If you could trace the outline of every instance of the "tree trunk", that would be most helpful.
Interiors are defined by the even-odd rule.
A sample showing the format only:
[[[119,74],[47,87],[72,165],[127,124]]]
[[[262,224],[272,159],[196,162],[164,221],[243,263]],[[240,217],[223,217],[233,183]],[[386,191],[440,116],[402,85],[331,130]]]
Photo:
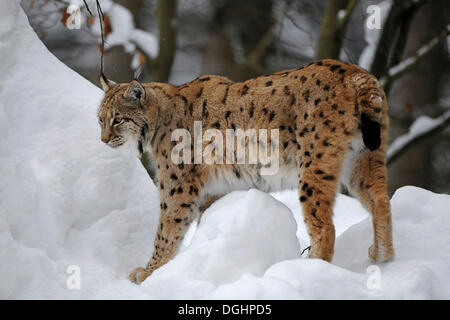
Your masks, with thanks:
[[[328,0],[326,6],[319,35],[319,39],[316,51],[316,59],[318,60],[327,58],[334,59],[339,59],[343,36],[345,33],[346,20],[340,21],[339,17],[342,13],[342,20],[344,17],[344,13],[348,17],[352,10],[356,2],[351,0]],[[350,12],[346,12],[347,8]]]
[[[417,1],[411,0],[407,1],[401,0],[395,0],[393,3],[383,27],[383,31],[379,41],[371,67],[369,71],[378,78],[382,78],[390,67],[398,63],[403,54],[412,20],[419,8],[423,5],[425,1]]]
[[[239,81],[254,77],[266,72],[264,64],[266,56],[272,42],[272,27],[274,24],[274,20],[272,16],[272,9],[273,5],[272,0],[249,0],[245,1],[229,0],[225,0],[216,5],[214,16],[211,20],[210,31],[206,43],[202,66],[202,73],[208,73],[224,75],[235,81]],[[232,29],[235,35],[233,40],[237,41],[243,50],[243,54],[242,61],[236,61],[234,46],[228,31]]]
[[[411,124],[419,115],[426,114],[433,117],[441,113],[436,107],[440,98],[439,85],[442,80],[448,61],[445,46],[441,44],[413,69],[407,75],[397,79],[393,83],[389,100],[390,106],[391,125],[390,136],[394,138],[408,131]],[[433,174],[432,167],[433,160],[431,151],[439,142],[439,135],[433,139],[428,139],[405,152],[389,168],[389,189],[391,193],[401,186],[406,185],[413,185],[429,189],[433,187],[433,182],[431,178]],[[437,35],[441,33],[447,22],[441,9],[446,7],[446,0],[432,2],[435,6],[429,5],[423,6],[416,14],[406,41],[405,51],[400,60],[407,56],[413,55],[417,50]]]
[[[162,82],[168,82],[175,55],[177,35],[176,26],[174,22],[177,12],[177,4],[176,0],[158,0],[158,10],[157,10],[159,34],[159,53],[157,58],[151,60],[147,63],[147,67],[151,80],[151,81]]]

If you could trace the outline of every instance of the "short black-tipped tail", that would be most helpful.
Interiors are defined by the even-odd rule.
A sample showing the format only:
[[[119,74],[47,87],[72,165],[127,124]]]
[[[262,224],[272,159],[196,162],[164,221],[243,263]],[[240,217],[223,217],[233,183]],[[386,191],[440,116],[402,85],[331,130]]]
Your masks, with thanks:
[[[376,78],[368,73],[357,73],[352,76],[353,84],[356,90],[357,109],[359,110],[362,136],[365,145],[371,152],[379,148],[381,144],[381,121],[383,112],[386,112],[387,108],[385,101],[385,95]]]
[[[363,113],[361,116],[361,129],[363,141],[367,148],[371,151],[373,151],[380,147],[381,143],[381,136],[380,123],[371,119],[368,115]]]

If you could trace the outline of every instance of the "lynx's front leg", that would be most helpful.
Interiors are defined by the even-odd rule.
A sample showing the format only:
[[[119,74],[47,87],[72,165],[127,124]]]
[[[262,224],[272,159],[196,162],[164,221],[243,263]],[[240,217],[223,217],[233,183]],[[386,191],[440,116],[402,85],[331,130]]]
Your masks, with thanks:
[[[155,270],[168,262],[175,254],[190,224],[198,213],[197,200],[197,196],[195,192],[190,192],[193,190],[198,190],[188,184],[181,184],[161,190],[161,209],[160,218],[154,245],[154,250],[150,260],[145,268],[140,267],[134,270],[129,276],[130,280],[138,284],[144,281]]]

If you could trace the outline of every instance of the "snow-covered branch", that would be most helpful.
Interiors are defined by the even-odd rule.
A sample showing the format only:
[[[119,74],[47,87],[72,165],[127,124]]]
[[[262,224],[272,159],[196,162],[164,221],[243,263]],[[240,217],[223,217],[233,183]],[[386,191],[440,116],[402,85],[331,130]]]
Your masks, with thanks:
[[[426,138],[444,129],[448,125],[450,124],[450,110],[449,110],[437,118],[431,118],[427,116],[422,116],[416,119],[410,127],[409,132],[396,138],[390,145],[387,152],[387,163],[390,164],[395,160],[402,154],[411,147]]]
[[[396,65],[391,67],[388,71],[386,76],[380,79],[380,83],[384,88],[391,82],[395,79],[399,77],[410,70],[415,66],[426,56],[444,40],[449,36],[450,32],[450,23],[443,32],[439,35],[434,38],[428,43],[417,50],[416,54],[402,61]]]
[[[131,68],[135,70],[144,62],[140,55],[143,54],[149,58],[154,58],[158,55],[159,47],[156,37],[152,34],[146,31],[138,29],[135,26],[132,14],[128,9],[123,6],[118,4],[111,0],[98,0],[105,17],[103,24],[105,29],[105,43],[108,47],[123,46],[125,51],[133,56]],[[97,7],[97,0],[71,0],[69,4],[74,4],[84,8],[94,17],[88,23],[90,32],[97,37],[101,37],[99,18],[98,13],[92,9]]]

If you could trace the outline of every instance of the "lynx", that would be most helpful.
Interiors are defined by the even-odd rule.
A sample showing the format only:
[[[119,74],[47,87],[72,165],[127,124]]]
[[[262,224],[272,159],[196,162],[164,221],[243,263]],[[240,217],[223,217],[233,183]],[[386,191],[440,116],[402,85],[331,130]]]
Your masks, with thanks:
[[[128,144],[140,154],[150,151],[157,165],[156,181],[160,199],[160,216],[152,256],[145,268],[137,268],[128,276],[132,282],[141,283],[156,269],[167,263],[174,255],[189,225],[213,202],[230,191],[256,188],[268,192],[292,188],[299,190],[298,195],[311,240],[310,258],[319,258],[331,263],[334,252],[335,231],[332,219],[334,198],[340,182],[372,213],[374,233],[373,243],[368,252],[370,259],[377,262],[389,260],[394,256],[389,198],[387,194],[386,152],[389,120],[386,96],[376,79],[365,70],[353,64],[332,60],[322,60],[303,67],[267,75],[241,82],[234,82],[222,76],[206,75],[180,86],[163,83],[140,83],[136,80],[123,84],[116,84],[102,75],[100,79],[105,95],[98,112],[102,141],[113,149]],[[276,174],[261,175],[262,163],[217,163],[211,164],[190,162],[173,163],[171,155],[176,144],[171,137],[172,131],[182,128],[193,134],[194,121],[201,121],[203,130],[213,128],[226,135],[226,130],[277,129],[279,143],[272,139],[265,143],[254,141],[259,147],[279,151],[279,168]]]

